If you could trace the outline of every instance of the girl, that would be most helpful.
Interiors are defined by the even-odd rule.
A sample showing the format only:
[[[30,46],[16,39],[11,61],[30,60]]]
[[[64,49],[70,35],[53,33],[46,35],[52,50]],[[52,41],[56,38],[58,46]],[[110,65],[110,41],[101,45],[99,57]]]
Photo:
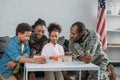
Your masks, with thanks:
[[[62,29],[61,29],[60,25],[59,25],[55,23],[51,23],[48,27],[49,36],[50,40],[50,42],[44,46],[42,52],[42,56],[45,56],[51,58],[49,59],[53,59],[54,56],[58,56],[59,57],[64,55],[64,51],[62,46],[57,43],[58,41],[59,35]],[[63,75],[61,71],[56,71],[52,72],[48,71],[46,72],[45,73],[45,80],[64,80],[63,77]]]

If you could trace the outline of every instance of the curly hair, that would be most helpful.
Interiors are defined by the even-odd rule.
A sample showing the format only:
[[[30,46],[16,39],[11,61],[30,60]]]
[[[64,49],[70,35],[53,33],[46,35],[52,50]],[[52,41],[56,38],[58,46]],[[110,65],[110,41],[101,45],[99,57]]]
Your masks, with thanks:
[[[39,18],[34,24],[33,26],[32,24],[32,29],[35,29],[37,25],[44,25],[46,28],[46,22],[43,20]]]
[[[60,33],[61,33],[62,29],[60,25],[56,23],[53,23],[49,24],[48,28],[49,36],[52,31],[56,31]]]
[[[23,33],[27,31],[32,31],[31,26],[27,23],[22,23],[18,24],[18,25],[16,29],[16,35],[18,35],[18,32]]]

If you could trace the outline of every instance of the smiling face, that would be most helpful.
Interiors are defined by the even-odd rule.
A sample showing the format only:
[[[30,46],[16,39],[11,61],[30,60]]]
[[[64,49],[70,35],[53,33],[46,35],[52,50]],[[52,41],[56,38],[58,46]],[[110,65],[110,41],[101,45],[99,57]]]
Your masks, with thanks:
[[[59,36],[59,32],[57,31],[52,31],[49,36],[50,38],[51,43],[53,43],[55,45],[57,43]]]
[[[35,35],[37,39],[41,39],[45,32],[46,27],[43,25],[37,25],[34,30]]]
[[[18,32],[18,39],[20,43],[23,43],[28,42],[29,38],[30,40],[31,31],[26,31],[23,33]]]

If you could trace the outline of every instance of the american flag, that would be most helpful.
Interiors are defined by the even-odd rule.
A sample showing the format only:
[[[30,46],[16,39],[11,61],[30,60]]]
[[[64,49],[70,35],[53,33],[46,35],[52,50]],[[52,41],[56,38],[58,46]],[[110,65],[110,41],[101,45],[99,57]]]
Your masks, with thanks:
[[[106,7],[106,4],[105,6],[106,0],[98,0],[98,20],[96,30],[96,33],[97,31],[100,35],[101,39],[104,51],[108,50],[107,49],[107,33],[106,28],[107,30],[106,19],[106,9],[105,11]]]

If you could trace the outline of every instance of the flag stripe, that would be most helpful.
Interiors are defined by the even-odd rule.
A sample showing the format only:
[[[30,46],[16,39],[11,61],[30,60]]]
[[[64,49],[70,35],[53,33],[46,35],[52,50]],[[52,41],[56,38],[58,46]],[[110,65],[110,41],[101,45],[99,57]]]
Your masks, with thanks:
[[[101,20],[100,23],[99,27],[97,32],[100,33],[101,30],[104,22],[105,17],[104,16],[106,15],[103,15]]]
[[[106,0],[98,0],[98,20],[96,28],[96,33],[97,31],[100,35],[100,36],[102,43],[104,51],[108,50],[107,49],[107,35],[106,28],[107,30],[106,26],[107,28],[106,23],[106,19],[105,6],[106,6],[105,3]]]
[[[107,36],[105,34],[103,41],[102,41],[104,46],[102,46],[106,49],[104,49],[106,52],[107,48],[107,45],[104,44],[107,44],[106,39],[107,41]]]
[[[101,40],[103,40],[104,36],[104,35],[108,34],[106,32],[106,27],[104,27],[104,30],[101,36]],[[106,19],[105,22],[104,24],[106,24]]]
[[[103,32],[105,29],[105,20],[106,22],[105,18],[104,20],[101,31],[100,32],[100,36],[102,36]]]
[[[99,17],[97,27],[97,32],[99,27],[102,17],[103,19],[102,15],[103,17],[104,10],[102,8],[101,13]]]

